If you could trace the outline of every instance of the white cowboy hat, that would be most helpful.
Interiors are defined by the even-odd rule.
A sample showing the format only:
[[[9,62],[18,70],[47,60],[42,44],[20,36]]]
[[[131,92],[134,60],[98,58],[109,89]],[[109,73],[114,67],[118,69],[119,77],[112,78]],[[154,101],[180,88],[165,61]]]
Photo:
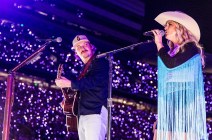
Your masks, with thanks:
[[[197,41],[201,40],[200,39],[200,29],[197,23],[193,18],[186,14],[182,12],[178,11],[166,11],[168,12],[164,12],[158,15],[155,19],[155,21],[156,21],[163,26],[165,26],[166,22],[169,20],[171,20],[179,23],[185,27],[196,37]]]

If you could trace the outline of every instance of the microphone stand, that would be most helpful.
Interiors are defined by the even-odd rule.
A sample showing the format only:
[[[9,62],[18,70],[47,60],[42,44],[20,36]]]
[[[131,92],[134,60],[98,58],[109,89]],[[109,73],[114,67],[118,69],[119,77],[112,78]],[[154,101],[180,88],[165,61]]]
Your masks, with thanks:
[[[112,66],[113,62],[112,57],[113,59],[113,54],[129,49],[133,49],[135,47],[139,45],[141,45],[153,42],[153,41],[150,40],[149,42],[149,40],[145,42],[142,42],[134,44],[118,49],[103,53],[96,56],[96,58],[100,58],[105,57],[108,59],[109,63],[109,74],[108,91],[109,92],[108,95],[107,103],[108,113],[108,122],[107,126],[108,124],[107,131],[107,140],[111,140],[111,120],[112,116],[111,114],[112,110],[111,112],[112,106]]]
[[[14,99],[14,84],[15,72],[19,70],[21,68],[27,64],[30,64],[28,63],[33,62],[36,57],[41,55],[43,50],[44,50],[46,46],[50,44],[52,42],[51,40],[46,42],[40,48],[30,56],[24,60],[24,61],[19,64],[9,72],[7,79],[7,83],[6,98],[4,112],[3,132],[2,140],[9,140],[10,127],[11,113],[12,108]]]

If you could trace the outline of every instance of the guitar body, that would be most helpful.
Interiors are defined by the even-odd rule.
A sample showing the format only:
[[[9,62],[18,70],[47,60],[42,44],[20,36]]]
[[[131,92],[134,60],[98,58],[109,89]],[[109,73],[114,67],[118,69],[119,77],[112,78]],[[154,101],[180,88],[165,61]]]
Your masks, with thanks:
[[[70,132],[77,132],[78,120],[77,116],[78,112],[78,99],[79,97],[77,92],[72,90],[68,88],[61,88],[63,95],[63,100],[60,104],[63,109],[63,112],[66,116],[66,123],[67,131]],[[61,78],[61,75],[63,70],[63,66],[61,63],[58,68],[57,77],[57,78]]]
[[[78,128],[78,118],[76,116],[70,115],[66,115],[66,127],[68,132],[77,132]]]
[[[78,107],[78,93],[74,91],[67,89],[68,90],[62,89],[61,89],[63,94],[63,98],[64,97],[62,102],[61,103],[62,109],[63,107],[63,112],[66,116],[66,123],[67,131],[70,132],[77,132],[78,118],[77,119]]]
[[[78,109],[78,93],[69,89],[65,90],[66,89],[61,89],[63,94],[64,99],[63,100],[61,103],[61,105],[63,109],[64,114],[69,114],[70,116],[70,114],[77,117]]]

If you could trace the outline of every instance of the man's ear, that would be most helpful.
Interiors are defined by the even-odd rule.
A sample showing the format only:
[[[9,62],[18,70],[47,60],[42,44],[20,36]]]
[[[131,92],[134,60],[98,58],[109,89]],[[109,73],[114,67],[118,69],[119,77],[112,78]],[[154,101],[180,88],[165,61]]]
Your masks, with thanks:
[[[91,50],[95,52],[96,51],[96,47],[92,44],[90,42]]]
[[[94,48],[94,44],[93,46],[90,42],[91,49],[93,50]]]

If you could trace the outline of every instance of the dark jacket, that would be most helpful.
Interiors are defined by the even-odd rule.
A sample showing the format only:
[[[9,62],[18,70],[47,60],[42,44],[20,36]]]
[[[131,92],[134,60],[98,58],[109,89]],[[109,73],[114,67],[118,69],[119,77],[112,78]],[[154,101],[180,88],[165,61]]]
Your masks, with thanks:
[[[72,89],[78,90],[78,91],[80,95],[78,111],[78,115],[98,114],[100,114],[102,106],[105,105],[103,106],[107,107],[108,89],[109,73],[109,65],[108,61],[104,58],[99,58],[101,59],[94,59],[88,69],[84,77],[79,80],[73,80],[72,83]]]

